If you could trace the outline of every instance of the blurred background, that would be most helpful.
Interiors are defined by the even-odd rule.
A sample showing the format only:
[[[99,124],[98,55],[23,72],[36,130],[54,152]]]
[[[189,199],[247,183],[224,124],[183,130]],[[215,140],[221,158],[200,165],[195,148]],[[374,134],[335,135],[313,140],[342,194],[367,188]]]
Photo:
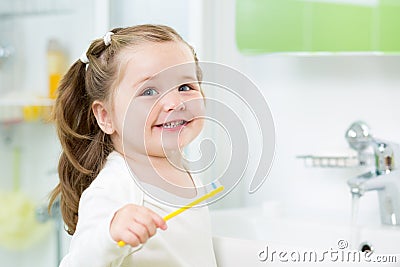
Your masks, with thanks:
[[[69,238],[64,232],[58,215],[49,218],[44,211],[49,192],[57,183],[57,163],[60,149],[53,125],[47,121],[53,100],[54,86],[67,66],[77,60],[92,39],[102,37],[110,28],[146,23],[166,24],[176,29],[196,50],[200,60],[216,62],[228,65],[247,75],[259,88],[266,99],[274,117],[276,140],[275,158],[269,176],[261,188],[254,195],[247,192],[249,177],[230,194],[211,208],[215,209],[275,205],[271,212],[295,214],[312,218],[317,214],[324,214],[333,220],[349,221],[351,216],[351,196],[347,183],[348,179],[369,170],[371,166],[354,166],[350,168],[311,168],[304,165],[301,155],[333,156],[354,156],[344,137],[346,130],[353,121],[363,120],[370,126],[375,136],[395,142],[400,142],[400,58],[398,53],[400,49],[400,1],[358,0],[301,1],[243,0],[171,0],[167,1],[157,0],[2,0],[0,4],[0,155],[0,250],[1,266],[57,266],[59,259],[67,250]],[[370,224],[380,224],[376,191],[362,197],[358,221]]]

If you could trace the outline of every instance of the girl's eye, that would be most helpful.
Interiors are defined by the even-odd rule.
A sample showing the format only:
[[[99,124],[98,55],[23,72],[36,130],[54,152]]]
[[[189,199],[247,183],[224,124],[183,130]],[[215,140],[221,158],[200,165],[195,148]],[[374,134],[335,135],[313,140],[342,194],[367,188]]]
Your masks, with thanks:
[[[193,90],[190,86],[186,85],[181,85],[178,90],[179,91],[188,91]]]
[[[158,94],[158,92],[153,88],[149,88],[144,91],[143,92],[141,95],[144,96],[152,96]]]

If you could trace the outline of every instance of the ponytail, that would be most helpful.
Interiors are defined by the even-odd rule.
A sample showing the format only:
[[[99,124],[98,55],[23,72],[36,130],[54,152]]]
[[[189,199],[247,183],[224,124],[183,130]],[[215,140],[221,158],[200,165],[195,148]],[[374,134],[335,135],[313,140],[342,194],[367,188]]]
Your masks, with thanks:
[[[105,162],[106,158],[113,148],[110,137],[101,131],[91,110],[91,106],[92,102],[85,89],[85,81],[86,71],[85,64],[78,60],[70,69],[64,77],[58,89],[58,94],[54,108],[54,116],[57,132],[63,151],[59,160],[58,171],[60,182],[50,195],[50,208],[60,194],[60,203],[61,213],[66,224],[68,233],[72,235],[75,231],[78,218],[78,212],[79,200],[84,190],[88,187],[98,174]]]

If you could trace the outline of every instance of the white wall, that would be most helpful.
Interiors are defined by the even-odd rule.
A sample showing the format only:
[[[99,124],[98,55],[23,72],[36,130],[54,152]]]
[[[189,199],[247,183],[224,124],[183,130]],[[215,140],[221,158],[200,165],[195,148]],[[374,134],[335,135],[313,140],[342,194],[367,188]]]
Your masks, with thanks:
[[[193,0],[189,1],[183,0],[169,0],[171,1],[155,0],[144,1],[138,0],[112,0],[110,7],[111,13],[110,22],[111,28],[131,26],[139,24],[165,24],[175,29],[187,42],[193,46],[201,56],[203,47],[203,23],[209,19],[201,15],[204,8],[204,1],[200,0]]]

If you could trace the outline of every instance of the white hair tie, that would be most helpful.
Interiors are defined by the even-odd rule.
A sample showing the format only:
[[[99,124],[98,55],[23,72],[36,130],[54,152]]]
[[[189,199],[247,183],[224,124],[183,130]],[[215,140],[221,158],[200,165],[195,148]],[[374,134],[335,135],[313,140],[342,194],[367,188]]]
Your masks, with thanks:
[[[85,69],[87,70],[89,65],[89,61],[86,54],[86,51],[82,53],[79,59],[80,59],[81,62],[85,64]]]
[[[79,58],[79,59],[82,63],[86,64],[86,71],[88,68],[89,64],[89,60],[87,56],[87,52],[89,49],[91,44],[89,43],[87,46],[87,47],[84,51]]]
[[[103,38],[104,42],[105,45],[108,46],[111,44],[111,36],[115,33],[111,32],[107,32],[104,36]]]
[[[81,55],[79,59],[80,59],[81,62],[85,64],[89,63],[89,61],[86,54],[86,51],[84,51]]]
[[[81,55],[79,59],[81,62],[85,64],[85,70],[87,71],[89,65],[89,61],[86,54],[86,49]]]

